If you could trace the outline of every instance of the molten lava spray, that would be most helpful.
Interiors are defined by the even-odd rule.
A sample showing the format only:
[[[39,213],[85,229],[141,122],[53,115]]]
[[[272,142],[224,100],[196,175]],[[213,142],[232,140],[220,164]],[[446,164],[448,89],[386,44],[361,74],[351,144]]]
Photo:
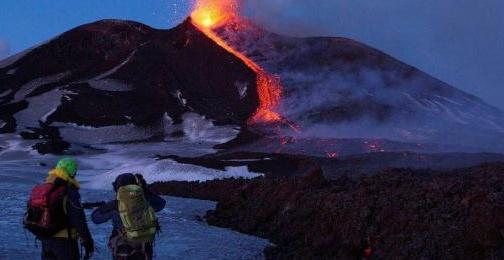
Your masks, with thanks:
[[[192,22],[206,33],[207,31],[220,26],[226,23],[230,19],[234,16],[238,8],[236,0],[198,0],[196,3],[191,15]]]
[[[283,121],[280,115],[275,112],[280,100],[282,90],[279,79],[275,76],[268,73],[256,63],[241,53],[230,46],[214,32],[214,29],[226,24],[231,19],[236,17],[238,6],[236,0],[198,0],[191,15],[191,22],[207,36],[223,48],[240,59],[251,69],[257,74],[257,89],[260,103],[258,108],[254,115],[249,119],[249,123],[266,123]]]

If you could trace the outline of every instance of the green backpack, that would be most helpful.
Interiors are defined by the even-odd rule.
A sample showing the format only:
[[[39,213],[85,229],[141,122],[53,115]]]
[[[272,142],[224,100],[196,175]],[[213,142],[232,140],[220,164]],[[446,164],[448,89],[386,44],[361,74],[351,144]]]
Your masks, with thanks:
[[[128,241],[140,243],[148,243],[154,241],[154,239],[158,229],[158,222],[153,208],[149,204],[144,195],[143,189],[137,185],[127,185],[119,188],[117,194],[118,207],[119,213]]]

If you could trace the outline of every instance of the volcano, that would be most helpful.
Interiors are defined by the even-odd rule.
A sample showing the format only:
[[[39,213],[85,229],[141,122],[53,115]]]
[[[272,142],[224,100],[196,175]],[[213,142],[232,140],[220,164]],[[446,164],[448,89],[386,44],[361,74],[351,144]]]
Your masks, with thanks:
[[[177,27],[169,30],[157,30],[136,22],[115,20],[104,20],[77,27],[45,43],[2,61],[0,65],[0,133],[18,133],[26,139],[63,140],[73,143],[128,141],[146,139],[168,135],[173,136],[184,135],[183,123],[196,117],[215,127],[223,125],[253,129],[273,139],[289,135],[296,139],[303,139],[302,146],[310,146],[309,139],[368,138],[416,144],[420,142],[474,147],[496,150],[496,140],[504,140],[504,117],[502,112],[474,96],[465,93],[379,51],[350,39],[340,38],[292,38],[268,32],[245,20],[234,17],[224,24],[206,30],[189,18]],[[94,132],[87,137],[83,132]]]

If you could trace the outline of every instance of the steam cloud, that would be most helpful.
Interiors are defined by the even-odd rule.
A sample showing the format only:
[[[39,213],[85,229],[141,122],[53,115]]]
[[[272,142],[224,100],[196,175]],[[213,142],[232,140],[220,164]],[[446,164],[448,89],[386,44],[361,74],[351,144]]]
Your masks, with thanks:
[[[295,0],[243,0],[243,13],[254,21],[275,32],[298,36],[340,36],[353,38],[380,49],[437,77],[463,90],[481,97],[490,103],[504,109],[502,84],[504,84],[504,20],[502,16],[504,9],[504,1],[498,0],[477,1],[467,0],[426,0],[422,1],[406,0],[375,1],[363,0],[323,0],[317,1]]]

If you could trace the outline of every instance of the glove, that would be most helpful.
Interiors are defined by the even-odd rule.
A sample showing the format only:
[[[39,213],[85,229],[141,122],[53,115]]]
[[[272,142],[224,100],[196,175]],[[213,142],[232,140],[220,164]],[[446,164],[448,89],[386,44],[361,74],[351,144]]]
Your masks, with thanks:
[[[94,252],[94,241],[91,239],[88,240],[83,242],[83,244],[85,251],[84,259],[90,259],[92,256]]]
[[[136,180],[137,178],[138,185],[142,187],[145,190],[147,188],[147,184],[143,176],[144,175],[139,174],[135,174]]]

